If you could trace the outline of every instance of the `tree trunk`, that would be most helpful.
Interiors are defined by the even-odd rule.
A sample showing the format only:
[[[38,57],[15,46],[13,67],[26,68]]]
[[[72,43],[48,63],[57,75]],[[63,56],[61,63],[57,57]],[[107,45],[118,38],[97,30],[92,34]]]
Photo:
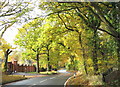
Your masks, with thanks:
[[[75,56],[74,55],[70,55],[70,64],[71,64],[70,68],[71,70],[75,70],[75,66],[74,59]]]
[[[8,58],[8,56],[12,51],[13,50],[7,49],[5,53],[4,51],[5,62],[4,69],[6,73],[7,71],[8,67],[7,69]]]
[[[94,37],[93,45],[94,49],[93,47],[93,61],[94,65],[93,63],[94,70],[94,74],[97,74],[98,72],[98,66],[97,62],[98,64],[97,53],[97,48],[98,50],[97,45],[97,39],[96,41],[97,35],[97,29],[94,29],[94,34],[93,39]]]
[[[82,44],[82,40],[81,36],[82,32],[80,32],[79,35],[79,42],[82,49],[82,51],[83,55],[82,53],[83,58],[83,62],[86,75],[87,74],[88,74],[86,65],[86,61],[85,58],[86,60],[85,54],[85,50]]]
[[[39,66],[39,53],[36,54],[37,62],[37,73],[41,72],[40,71]]]
[[[50,71],[51,66],[50,68],[50,62],[49,53],[49,49],[46,50],[48,50],[47,57],[48,64],[47,65],[47,71]]]
[[[50,65],[49,56],[47,59],[48,62],[47,67],[47,71],[51,70],[50,69]]]
[[[102,60],[104,61],[101,62],[104,62],[107,68],[107,63],[105,62],[106,60],[106,55],[105,57],[106,53],[105,53],[101,51],[100,51],[102,56]],[[104,50],[104,49],[103,48],[103,50]]]
[[[5,60],[4,69],[6,73],[7,71],[7,67],[8,57],[8,53],[5,52],[4,54]]]
[[[117,48],[118,46],[117,50],[118,62],[118,69],[120,66],[120,40],[117,40]]]
[[[58,57],[57,62],[56,66],[57,64],[57,69],[59,69],[59,56],[60,56],[58,52]]]

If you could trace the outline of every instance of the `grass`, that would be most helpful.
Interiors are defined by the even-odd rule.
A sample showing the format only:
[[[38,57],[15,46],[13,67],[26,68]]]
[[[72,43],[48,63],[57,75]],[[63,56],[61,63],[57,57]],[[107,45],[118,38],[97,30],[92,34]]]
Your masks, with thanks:
[[[39,74],[44,75],[48,75],[57,74],[59,72],[55,71],[47,71],[49,72],[46,71],[44,72],[39,72]],[[35,74],[33,73],[37,74],[37,72],[28,72],[26,73],[30,73],[33,74],[31,73]]]
[[[4,84],[12,82],[22,80],[27,78],[19,75],[2,75],[2,84]]]
[[[45,71],[47,72],[40,72],[40,74],[48,75],[57,74],[57,71],[47,71],[49,72]]]

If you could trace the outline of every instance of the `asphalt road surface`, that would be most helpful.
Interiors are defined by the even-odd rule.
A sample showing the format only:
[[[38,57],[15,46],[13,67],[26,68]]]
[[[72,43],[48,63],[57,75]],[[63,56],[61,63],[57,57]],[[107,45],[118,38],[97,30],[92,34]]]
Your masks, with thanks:
[[[74,74],[64,71],[63,71],[59,74],[54,75],[50,75],[43,77],[37,77],[24,80],[11,83],[8,84],[3,86],[4,87],[64,87],[64,84],[68,78],[72,75]]]

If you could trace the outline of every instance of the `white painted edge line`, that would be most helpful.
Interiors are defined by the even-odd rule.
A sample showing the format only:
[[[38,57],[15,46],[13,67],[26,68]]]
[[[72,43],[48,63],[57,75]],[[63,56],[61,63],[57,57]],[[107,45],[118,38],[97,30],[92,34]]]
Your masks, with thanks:
[[[71,79],[74,75],[70,77],[69,77],[65,83],[64,82],[64,87],[66,87],[67,82]]]

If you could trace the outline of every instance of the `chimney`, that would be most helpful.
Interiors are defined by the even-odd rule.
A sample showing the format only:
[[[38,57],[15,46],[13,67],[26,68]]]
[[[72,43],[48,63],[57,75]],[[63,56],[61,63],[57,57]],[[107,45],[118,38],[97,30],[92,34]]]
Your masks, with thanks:
[[[16,61],[15,59],[13,64],[16,65],[17,65],[17,59]]]

